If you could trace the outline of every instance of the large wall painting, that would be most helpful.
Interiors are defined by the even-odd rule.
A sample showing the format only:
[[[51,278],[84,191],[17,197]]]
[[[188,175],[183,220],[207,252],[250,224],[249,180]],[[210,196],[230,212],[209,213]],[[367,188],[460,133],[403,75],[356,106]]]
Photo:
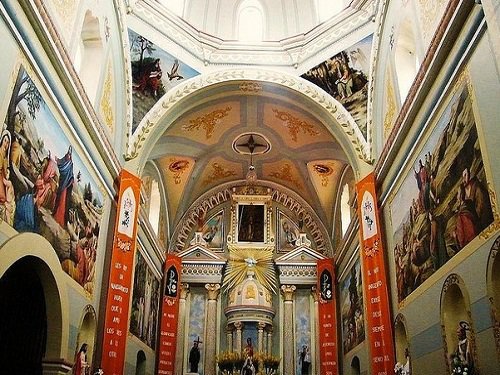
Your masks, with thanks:
[[[351,268],[348,276],[343,279],[340,285],[340,295],[342,327],[343,349],[344,354],[351,350],[359,344],[364,341],[365,337],[363,297],[362,275],[361,274],[360,260],[359,258]]]
[[[148,266],[141,253],[137,250],[136,257],[132,302],[130,324],[130,332],[150,347],[155,349],[156,344],[158,313],[159,313],[160,289],[160,282],[154,275],[152,270]]]
[[[163,95],[172,88],[184,81],[199,74],[198,72],[173,56],[160,48],[146,38],[129,29],[128,32],[129,36],[132,71],[133,107],[133,130],[135,130],[142,119],[146,114]]]
[[[64,134],[41,94],[25,69],[21,67],[15,82],[0,139],[0,215],[3,220],[20,232],[32,232],[39,233],[49,241],[55,250],[64,270],[89,293],[93,293],[98,238],[103,207],[103,197],[81,159],[73,149],[72,144]]]
[[[461,79],[423,148],[415,160],[413,168],[403,181],[402,185],[391,204],[391,216],[395,248],[396,276],[399,301],[403,300],[438,269],[471,241],[493,221],[493,214],[487,187],[487,182],[470,95],[463,74]]]
[[[306,79],[323,89],[341,103],[349,112],[366,138],[367,134],[367,96],[369,72],[371,51],[373,36],[370,35],[354,45],[323,62],[306,72],[301,77]]]

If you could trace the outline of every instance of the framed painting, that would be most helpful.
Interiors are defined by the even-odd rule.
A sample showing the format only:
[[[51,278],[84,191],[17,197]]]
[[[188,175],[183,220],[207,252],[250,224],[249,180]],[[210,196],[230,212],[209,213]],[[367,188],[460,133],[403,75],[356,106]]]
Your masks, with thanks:
[[[237,242],[261,243],[265,242],[265,204],[237,204]]]

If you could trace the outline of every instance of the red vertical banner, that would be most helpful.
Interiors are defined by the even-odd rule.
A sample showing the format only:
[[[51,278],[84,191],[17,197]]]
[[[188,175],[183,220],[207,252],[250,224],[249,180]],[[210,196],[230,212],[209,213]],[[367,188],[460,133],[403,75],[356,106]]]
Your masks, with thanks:
[[[358,210],[360,225],[362,266],[363,274],[363,285],[367,307],[367,321],[368,337],[370,348],[371,375],[388,375],[394,373],[394,351],[393,346],[392,323],[390,313],[388,289],[384,258],[384,250],[382,244],[378,210],[375,187],[375,177],[373,172],[356,184],[357,192]]]
[[[135,252],[139,202],[141,179],[122,169],[119,176],[118,212],[116,220],[112,252],[105,318],[101,366],[106,375],[122,375],[124,366],[126,343],[128,328],[128,318],[134,256]]]
[[[338,358],[337,335],[337,329],[336,308],[334,290],[334,285],[335,276],[333,259],[317,260],[317,273],[318,277],[317,284],[317,288],[319,295],[318,314],[319,312],[319,336],[320,358],[320,375],[338,375]]]
[[[177,330],[179,309],[180,277],[182,264],[180,258],[174,255],[168,254],[165,264],[165,282],[163,295],[162,299],[161,316],[160,337],[159,341],[157,374],[170,375],[174,374],[176,348],[177,336]]]

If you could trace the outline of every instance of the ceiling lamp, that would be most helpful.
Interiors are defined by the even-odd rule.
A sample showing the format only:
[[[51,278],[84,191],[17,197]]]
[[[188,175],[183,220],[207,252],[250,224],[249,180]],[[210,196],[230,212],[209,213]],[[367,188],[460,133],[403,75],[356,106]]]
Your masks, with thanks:
[[[233,142],[232,146],[234,151],[239,154],[246,155],[250,155],[250,161],[248,171],[246,175],[246,179],[247,185],[254,185],[257,180],[257,175],[253,161],[253,155],[262,155],[267,153],[271,150],[271,145],[269,141],[262,135],[258,133],[253,133],[244,133],[238,136]]]

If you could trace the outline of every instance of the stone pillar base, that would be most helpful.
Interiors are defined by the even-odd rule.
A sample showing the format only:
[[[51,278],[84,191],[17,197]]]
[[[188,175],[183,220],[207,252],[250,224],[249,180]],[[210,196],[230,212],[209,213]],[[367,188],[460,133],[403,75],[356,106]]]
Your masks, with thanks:
[[[44,375],[65,375],[69,374],[72,368],[72,364],[68,362],[63,359],[58,358],[56,359],[44,359],[42,365]]]

